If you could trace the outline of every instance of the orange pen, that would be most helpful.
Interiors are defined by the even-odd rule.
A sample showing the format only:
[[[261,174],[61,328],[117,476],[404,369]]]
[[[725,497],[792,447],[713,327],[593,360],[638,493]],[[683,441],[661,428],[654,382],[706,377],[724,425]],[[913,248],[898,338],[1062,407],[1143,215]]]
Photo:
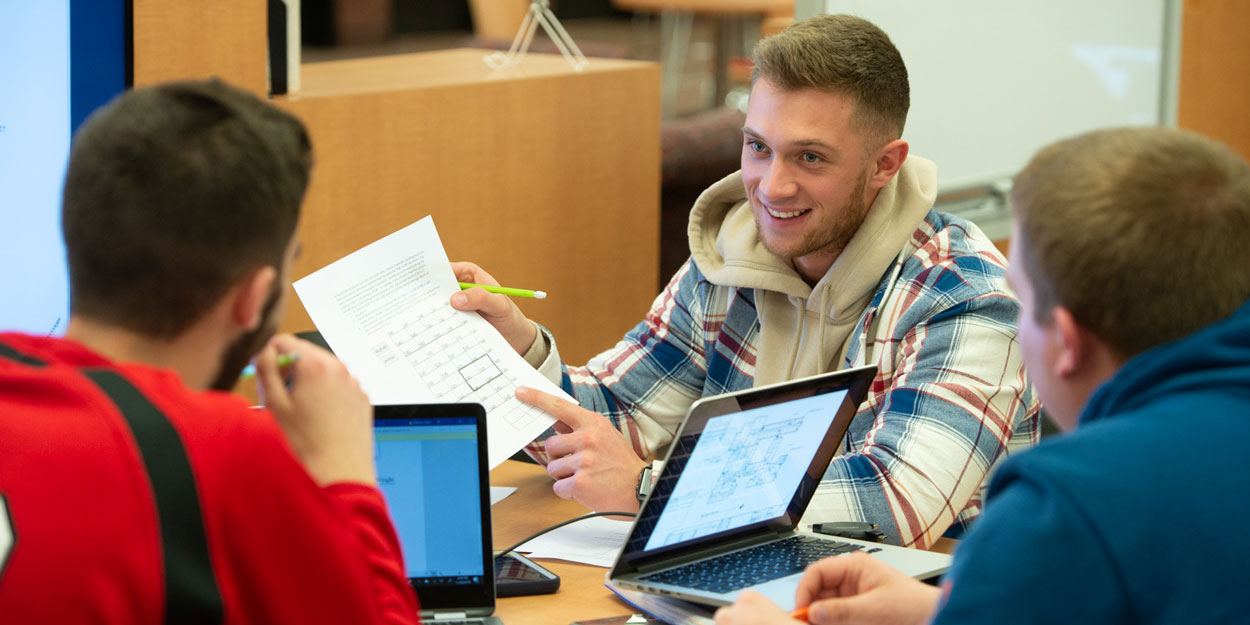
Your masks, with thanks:
[[[790,614],[791,618],[804,622],[808,622],[808,607],[804,607],[795,610]]]

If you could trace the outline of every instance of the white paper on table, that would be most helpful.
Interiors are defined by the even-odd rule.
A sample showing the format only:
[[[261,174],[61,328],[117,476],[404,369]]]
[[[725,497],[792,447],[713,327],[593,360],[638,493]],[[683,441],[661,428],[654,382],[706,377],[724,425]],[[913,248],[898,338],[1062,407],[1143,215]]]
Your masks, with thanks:
[[[489,323],[476,313],[454,310],[448,300],[460,289],[431,218],[427,217],[379,240],[295,282],[293,286],[317,328],[356,379],[374,404],[477,402],[486,407],[489,463],[492,469],[541,434],[555,421],[547,413],[516,400],[514,390],[522,384],[573,400],[522,359]]]
[[[517,487],[506,487],[490,486],[490,502],[492,506],[500,501],[504,499],[517,490]]]
[[[592,517],[552,531],[527,542],[515,549],[520,552],[527,553],[533,558],[551,558],[584,563],[602,567],[611,567],[627,537],[632,523],[628,521],[613,520],[607,517]]]

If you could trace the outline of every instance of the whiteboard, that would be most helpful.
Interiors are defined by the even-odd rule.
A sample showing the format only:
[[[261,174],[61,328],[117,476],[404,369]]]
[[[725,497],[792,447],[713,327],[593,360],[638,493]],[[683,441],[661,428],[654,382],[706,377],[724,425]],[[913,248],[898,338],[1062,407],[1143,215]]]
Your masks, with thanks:
[[[910,143],[912,153],[937,162],[940,192],[993,184],[1018,172],[1038,149],[1055,140],[1095,128],[1122,125],[1171,124],[1175,114],[1175,24],[1173,0],[806,0],[800,0],[795,11],[799,18],[820,12],[856,14],[880,26],[898,47],[907,66],[911,88],[911,106],[903,138]]]

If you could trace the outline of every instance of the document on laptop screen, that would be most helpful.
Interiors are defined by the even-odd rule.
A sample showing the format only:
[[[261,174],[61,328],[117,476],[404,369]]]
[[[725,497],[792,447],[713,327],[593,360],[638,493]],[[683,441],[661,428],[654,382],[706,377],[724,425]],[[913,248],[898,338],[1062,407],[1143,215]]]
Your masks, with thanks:
[[[842,390],[709,418],[644,548],[649,551],[783,515],[848,391]]]
[[[375,421],[375,456],[379,487],[383,492],[401,544],[408,578],[453,578],[464,576],[484,575],[483,566],[480,500],[465,494],[479,492],[476,427],[473,418],[444,418],[436,422],[414,422],[404,419],[386,419]]]
[[[477,402],[487,408],[489,465],[495,467],[545,431],[555,421],[543,411],[516,400],[514,390],[523,384],[574,401],[565,393],[528,365],[490,324],[474,312],[456,311],[448,302],[459,287],[431,218],[427,217],[345,257],[293,283],[296,291],[318,330],[356,378],[374,405],[445,402]]]

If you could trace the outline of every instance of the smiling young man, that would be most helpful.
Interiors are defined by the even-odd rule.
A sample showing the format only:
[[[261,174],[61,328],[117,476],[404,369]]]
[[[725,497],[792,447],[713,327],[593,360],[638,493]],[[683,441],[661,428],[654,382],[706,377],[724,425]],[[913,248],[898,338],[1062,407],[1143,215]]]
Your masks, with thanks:
[[[1244,571],[1250,549],[1237,521],[1249,513],[1250,474],[1242,461],[1250,434],[1250,279],[1243,256],[1250,233],[1250,166],[1224,145],[1192,133],[1162,128],[1125,128],[1088,133],[1044,148],[1016,178],[1011,196],[1017,222],[1011,248],[1011,281],[1021,299],[1020,347],[1042,400],[1064,430],[1076,428],[1004,463],[991,482],[987,513],[959,547],[942,591],[916,581],[870,557],[836,557],[814,564],[804,575],[797,598],[812,623],[1025,623],[1244,623],[1250,602],[1244,593]],[[717,625],[794,624],[787,614],[756,593],[717,613]]]
[[[453,307],[480,310],[529,361],[576,396],[581,408],[524,388],[518,395],[559,418],[558,433],[532,444],[530,453],[546,463],[556,492],[598,510],[635,510],[647,458],[664,450],[689,407],[698,398],[855,366],[876,365],[879,373],[850,428],[846,450],[830,466],[803,521],[867,521],[878,524],[891,542],[926,547],[953,527],[955,535],[980,512],[980,490],[990,469],[1010,451],[1033,445],[1037,436],[1037,406],[1025,379],[1015,339],[1016,301],[1006,288],[1004,259],[974,224],[932,210],[938,178],[934,163],[911,155],[902,134],[909,103],[908,76],[901,56],[884,32],[864,20],[846,15],[822,15],[799,23],[759,43],[754,53],[755,73],[743,136],[741,169],[704,191],[690,214],[690,258],[655,301],[645,319],[614,347],[578,369],[561,365],[552,337],[525,318],[507,298],[472,289],[453,297]],[[461,280],[492,283],[490,276],[466,262],[455,266]]]

